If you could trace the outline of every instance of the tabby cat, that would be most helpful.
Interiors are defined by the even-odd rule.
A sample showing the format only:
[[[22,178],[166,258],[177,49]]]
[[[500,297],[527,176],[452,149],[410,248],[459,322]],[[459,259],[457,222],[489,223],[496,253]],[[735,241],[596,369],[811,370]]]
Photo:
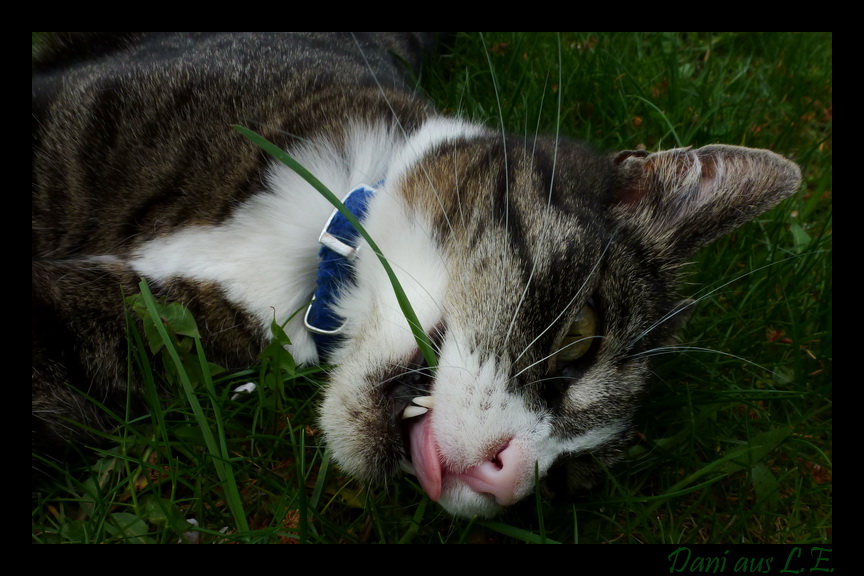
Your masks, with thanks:
[[[34,454],[55,454],[67,442],[92,443],[84,427],[111,428],[98,404],[125,406],[127,390],[124,296],[135,292],[142,276],[156,295],[186,304],[201,325],[208,358],[225,367],[249,366],[269,340],[271,322],[284,323],[297,362],[332,364],[320,410],[320,427],[339,467],[363,481],[380,482],[403,473],[414,474],[429,497],[457,516],[492,516],[535,490],[535,475],[563,468],[572,488],[591,486],[631,440],[631,420],[647,387],[650,350],[668,341],[683,322],[690,304],[675,292],[680,270],[697,250],[794,194],[801,178],[797,165],[769,151],[721,145],[661,151],[600,152],[583,143],[556,138],[527,140],[441,113],[415,92],[412,77],[437,38],[418,33],[100,34],[56,35],[34,63],[32,79],[32,414]],[[286,151],[340,198],[361,223],[395,272],[436,355],[430,370],[379,258],[346,217],[297,173],[267,155],[232,127],[244,124]]]

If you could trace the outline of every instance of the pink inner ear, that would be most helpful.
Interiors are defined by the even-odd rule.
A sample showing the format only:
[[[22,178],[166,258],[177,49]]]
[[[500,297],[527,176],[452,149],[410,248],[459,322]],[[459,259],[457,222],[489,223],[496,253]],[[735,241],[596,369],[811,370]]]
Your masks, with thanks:
[[[633,183],[635,184],[623,187],[617,194],[619,203],[627,206],[634,205],[641,201],[644,195],[643,188],[637,184],[639,183]]]
[[[644,180],[646,171],[650,169],[649,162],[643,159],[648,157],[649,153],[644,150],[629,150],[620,152],[613,158],[613,162],[618,165],[623,165],[622,170],[626,175],[626,181],[617,192],[617,198],[619,203],[626,206],[631,206],[639,203],[645,195],[646,189]]]
[[[677,189],[695,174],[689,174],[698,163],[701,177],[712,179],[716,172],[713,158],[706,158],[703,163],[690,148],[679,148],[650,154],[643,150],[621,152],[614,158],[614,162],[622,166],[625,182],[618,191],[619,203],[626,206],[635,206],[648,195],[656,196],[662,200],[668,191]],[[670,196],[667,200],[673,200]]]

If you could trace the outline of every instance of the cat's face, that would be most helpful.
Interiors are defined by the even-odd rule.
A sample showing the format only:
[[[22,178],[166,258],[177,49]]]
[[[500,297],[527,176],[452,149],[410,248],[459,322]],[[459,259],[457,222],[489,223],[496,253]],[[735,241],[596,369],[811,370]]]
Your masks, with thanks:
[[[571,487],[590,487],[617,460],[630,437],[630,422],[648,383],[647,351],[667,341],[687,313],[675,290],[678,270],[692,252],[795,190],[799,176],[796,166],[771,153],[726,147],[671,151],[664,154],[624,153],[612,158],[573,144],[537,142],[529,148],[502,144],[500,137],[480,136],[430,147],[421,161],[386,182],[371,206],[365,226],[395,269],[437,354],[437,369],[429,371],[380,265],[367,246],[357,259],[357,287],[344,297],[339,311],[349,320],[324,399],[321,424],[338,464],[361,479],[381,481],[405,471],[414,474],[427,494],[453,514],[490,516],[528,495],[553,466],[565,466]]]

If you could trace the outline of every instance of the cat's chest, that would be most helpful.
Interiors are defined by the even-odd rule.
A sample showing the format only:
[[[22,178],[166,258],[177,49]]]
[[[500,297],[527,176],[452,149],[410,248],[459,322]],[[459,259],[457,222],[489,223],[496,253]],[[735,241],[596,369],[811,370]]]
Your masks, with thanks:
[[[314,222],[323,222],[328,208],[315,201],[302,202],[277,194],[259,194],[237,209],[233,217],[218,225],[190,226],[147,242],[134,251],[130,264],[138,273],[152,281],[163,282],[176,278],[217,285],[227,299],[254,317],[264,331],[272,320],[283,322],[308,298],[314,287],[314,269],[317,256],[317,233]],[[304,350],[304,333],[296,332],[291,339],[300,345],[298,352],[307,357],[314,353],[313,349]]]

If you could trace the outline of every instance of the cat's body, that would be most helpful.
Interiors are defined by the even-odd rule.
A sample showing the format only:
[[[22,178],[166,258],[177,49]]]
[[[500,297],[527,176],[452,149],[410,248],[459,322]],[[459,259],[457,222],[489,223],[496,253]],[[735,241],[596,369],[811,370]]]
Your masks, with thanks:
[[[287,151],[340,197],[363,183],[375,190],[362,223],[398,275],[421,324],[436,348],[438,365],[431,379],[380,261],[363,241],[350,264],[355,281],[341,290],[333,311],[346,323],[326,360],[333,364],[321,412],[321,427],[339,465],[362,480],[381,481],[412,468],[425,492],[453,513],[491,515],[534,490],[535,465],[542,478],[554,465],[566,466],[572,487],[589,486],[630,441],[630,421],[646,388],[649,370],[647,351],[669,340],[685,314],[675,288],[679,269],[696,250],[769,208],[796,190],[801,177],[796,165],[770,152],[723,146],[655,153],[600,154],[583,144],[553,138],[527,141],[438,113],[410,87],[401,60],[416,67],[430,38],[409,35],[316,37],[276,35],[98,37],[68,43],[33,70],[33,400],[35,449],[82,437],[64,418],[100,425],[99,411],[72,387],[112,406],[125,403],[127,377],[122,295],[133,293],[142,275],[157,294],[182,301],[195,313],[212,361],[236,368],[252,363],[267,341],[272,320],[285,324],[296,361],[312,363],[322,359],[303,314],[316,287],[321,231],[333,207],[297,174],[268,157],[230,126],[242,123]],[[568,335],[574,323],[582,336]]]

